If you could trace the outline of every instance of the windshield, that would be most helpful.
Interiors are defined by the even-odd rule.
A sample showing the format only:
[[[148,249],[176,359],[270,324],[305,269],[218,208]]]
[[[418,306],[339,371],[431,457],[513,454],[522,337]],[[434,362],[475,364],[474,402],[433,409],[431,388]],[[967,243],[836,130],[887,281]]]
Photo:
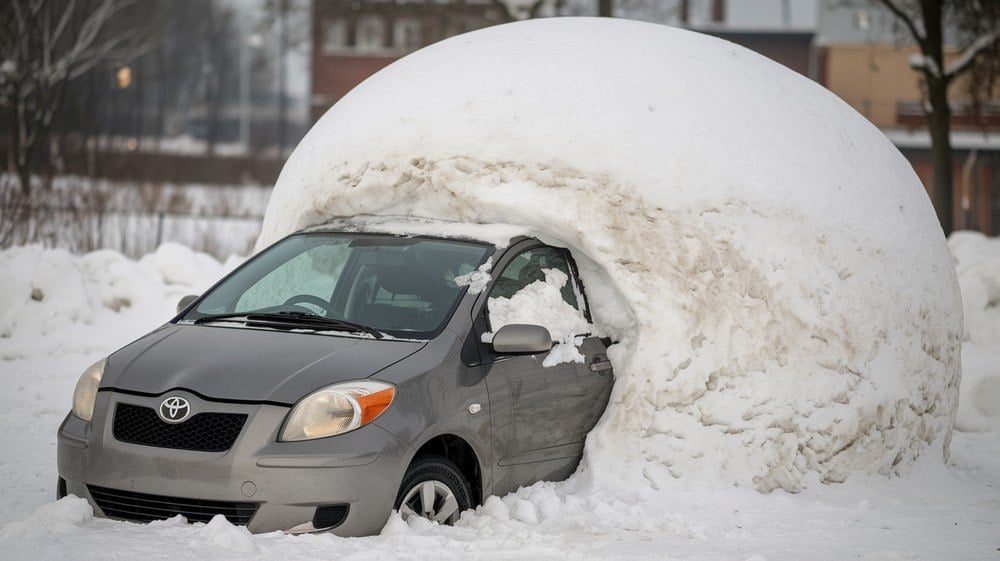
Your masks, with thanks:
[[[259,322],[261,317],[282,317],[282,326],[296,318],[329,318],[400,337],[429,338],[437,334],[444,326],[465,290],[454,279],[476,270],[494,252],[491,246],[471,242],[350,233],[307,233],[290,236],[258,255],[215,287],[182,319],[201,323],[226,314],[231,321],[244,314]],[[336,328],[337,322],[326,322]]]

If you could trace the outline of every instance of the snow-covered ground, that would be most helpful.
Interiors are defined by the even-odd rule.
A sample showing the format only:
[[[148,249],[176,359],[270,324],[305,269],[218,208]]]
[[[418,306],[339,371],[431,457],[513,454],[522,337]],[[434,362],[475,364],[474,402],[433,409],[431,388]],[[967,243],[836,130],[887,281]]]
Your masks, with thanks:
[[[55,503],[55,430],[68,409],[75,380],[87,365],[167,319],[180,295],[200,291],[236,262],[221,263],[172,244],[135,262],[107,250],[77,257],[63,251],[24,246],[0,252],[0,451],[0,507],[0,559],[234,559],[416,559],[432,556],[443,559],[587,559],[626,558],[751,560],[852,559],[996,560],[1000,554],[1000,415],[996,390],[1000,385],[1000,339],[995,292],[1000,283],[1000,241],[964,231],[951,237],[970,321],[963,352],[965,372],[959,416],[948,465],[929,452],[903,477],[866,476],[827,486],[813,480],[802,493],[760,493],[746,488],[636,490],[635,494],[611,495],[593,488],[585,475],[561,484],[542,483],[501,499],[494,498],[450,528],[391,520],[381,536],[349,539],[326,535],[292,537],[275,534],[253,536],[223,520],[193,526],[174,520],[143,525],[93,518],[89,505],[72,497]]]

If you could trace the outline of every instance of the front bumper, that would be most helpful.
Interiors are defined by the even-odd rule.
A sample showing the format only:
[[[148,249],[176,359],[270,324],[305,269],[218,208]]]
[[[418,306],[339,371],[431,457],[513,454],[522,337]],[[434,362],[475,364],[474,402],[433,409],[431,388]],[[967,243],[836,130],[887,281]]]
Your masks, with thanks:
[[[208,501],[255,503],[258,507],[246,526],[253,532],[286,531],[310,531],[318,506],[349,504],[347,517],[331,531],[344,537],[377,534],[388,518],[407,464],[414,451],[408,444],[374,423],[340,436],[301,442],[277,442],[276,436],[289,408],[275,405],[216,403],[182,391],[168,392],[188,399],[194,412],[243,413],[249,415],[234,445],[226,452],[200,452],[126,443],[113,437],[112,419],[118,402],[157,408],[165,396],[150,397],[102,391],[97,396],[93,421],[89,424],[69,413],[58,432],[58,471],[65,480],[67,492],[87,499],[99,516],[105,516],[87,485],[134,493]]]

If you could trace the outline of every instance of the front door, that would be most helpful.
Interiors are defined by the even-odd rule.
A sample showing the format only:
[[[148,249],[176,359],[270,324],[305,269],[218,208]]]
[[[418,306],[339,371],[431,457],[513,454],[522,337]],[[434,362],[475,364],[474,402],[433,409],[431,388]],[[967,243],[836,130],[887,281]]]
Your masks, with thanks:
[[[521,251],[503,264],[500,274],[495,277],[477,325],[490,334],[508,323],[532,323],[548,327],[558,347],[560,340],[576,348],[577,361],[558,361],[553,353],[566,357],[566,347],[545,353],[522,355],[498,354],[489,349],[484,366],[492,413],[494,455],[497,461],[494,493],[501,494],[540,479],[562,480],[574,471],[581,455],[586,435],[604,412],[614,378],[606,354],[606,342],[589,334],[589,316],[583,291],[568,251],[537,244]]]

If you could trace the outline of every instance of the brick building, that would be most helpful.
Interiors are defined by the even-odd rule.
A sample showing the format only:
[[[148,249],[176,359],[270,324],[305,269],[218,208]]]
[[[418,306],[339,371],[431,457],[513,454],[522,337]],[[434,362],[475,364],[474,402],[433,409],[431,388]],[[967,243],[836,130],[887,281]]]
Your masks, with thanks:
[[[365,0],[314,0],[312,10],[313,42],[311,115],[314,122],[333,104],[360,82],[407,53],[442,39],[476,29],[508,21],[505,12],[489,0]]]
[[[509,14],[493,0],[314,0],[312,7],[312,84],[311,117],[314,122],[333,104],[360,82],[405,54],[442,39],[469,31],[510,21]],[[807,76],[814,76],[813,30],[745,26],[733,21],[725,0],[665,0],[655,6],[658,10],[621,14],[647,19],[666,18],[665,22],[726,39],[767,56]]]

